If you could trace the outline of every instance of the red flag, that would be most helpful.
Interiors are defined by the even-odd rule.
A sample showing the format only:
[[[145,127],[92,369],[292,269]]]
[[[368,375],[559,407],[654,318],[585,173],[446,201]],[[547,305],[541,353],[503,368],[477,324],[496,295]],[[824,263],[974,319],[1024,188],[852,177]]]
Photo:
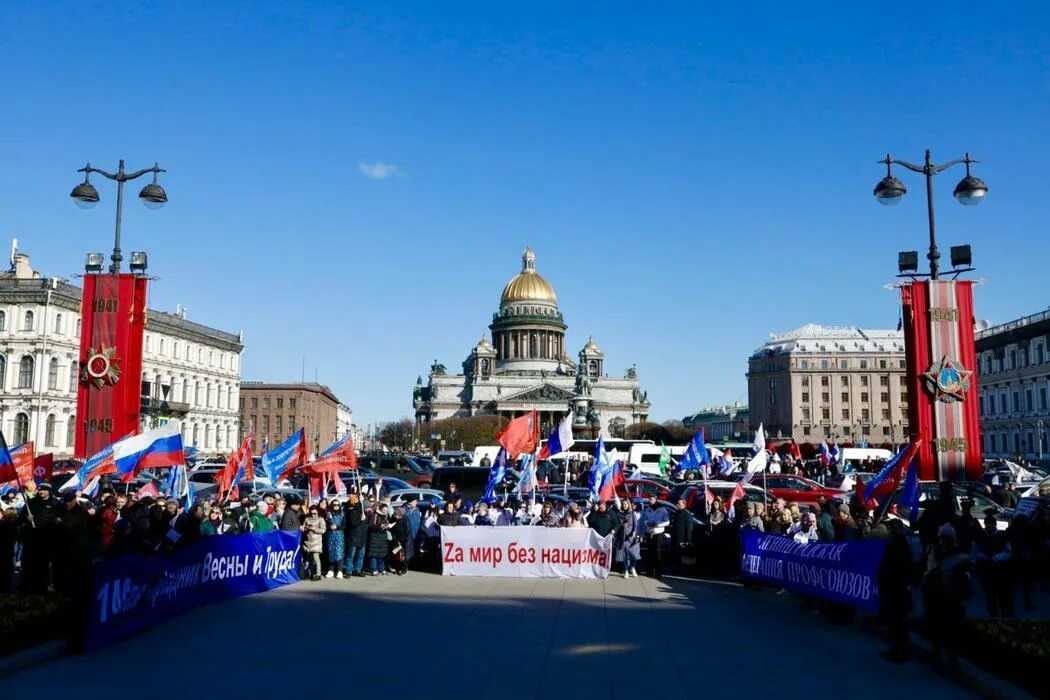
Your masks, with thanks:
[[[146,497],[157,498],[159,495],[159,491],[153,481],[151,480],[148,482],[135,492],[134,497],[136,501]]]
[[[534,408],[526,414],[512,420],[508,424],[498,436],[498,441],[504,448],[511,459],[516,459],[523,454],[531,454],[536,451],[539,440],[539,427],[537,417],[537,412]]]
[[[319,475],[310,475],[308,478],[309,497],[312,503],[316,499],[320,499],[324,497],[324,493],[325,489],[324,484],[324,476],[317,474]]]
[[[733,511],[733,507],[736,501],[746,497],[746,493],[743,485],[738,481],[732,492],[726,505],[726,511],[727,515]]]
[[[798,445],[794,439],[792,439],[789,447],[789,451],[792,456],[795,460],[802,461],[802,455],[800,449]]]
[[[27,442],[9,449],[12,463],[9,469],[4,469],[0,475],[0,480],[7,482],[12,486],[18,487],[19,483],[23,485],[34,480],[34,463],[35,459],[33,442]]]
[[[53,453],[47,453],[36,457],[34,461],[34,467],[33,476],[37,483],[50,482],[53,477],[54,457]]]
[[[877,500],[873,498],[871,501],[865,501],[865,484],[858,478],[855,485],[855,495],[862,507],[866,510],[871,511],[876,509],[879,504]]]
[[[708,486],[705,489],[705,499],[706,503],[707,511],[710,512],[711,506],[714,501],[716,497],[712,490]]]

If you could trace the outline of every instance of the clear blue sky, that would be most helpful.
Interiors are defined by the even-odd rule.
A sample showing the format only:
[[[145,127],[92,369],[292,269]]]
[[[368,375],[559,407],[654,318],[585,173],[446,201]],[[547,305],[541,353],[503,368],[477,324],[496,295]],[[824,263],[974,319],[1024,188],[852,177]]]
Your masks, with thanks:
[[[1036,3],[917,3],[918,7],[831,3],[564,3],[348,3],[206,2],[53,3],[7,2],[0,11],[0,238],[15,237],[45,273],[71,275],[81,269],[84,251],[110,248],[115,189],[98,181],[103,205],[84,213],[67,198],[85,161],[111,168],[121,156],[134,168],[160,161],[171,203],[158,213],[127,202],[124,249],[150,251],[154,308],[187,307],[192,320],[244,333],[246,379],[298,380],[301,362],[354,408],[358,423],[410,415],[411,386],[434,358],[456,368],[485,328],[527,242],[558,293],[574,353],[592,333],[605,351],[610,374],[636,363],[657,419],[679,417],[704,405],[746,398],[746,358],[769,334],[812,322],[893,328],[898,320],[896,296],[881,287],[895,275],[896,252],[926,245],[923,180],[901,174],[912,193],[895,209],[880,208],[871,195],[885,152],[918,161],[927,146],[943,161],[972,151],[991,190],[983,206],[963,209],[950,196],[962,170],[945,173],[936,184],[941,245],[971,242],[984,286],[977,291],[978,315],[998,322],[1045,308],[1050,300],[1047,175],[1050,165],[1050,10]]]

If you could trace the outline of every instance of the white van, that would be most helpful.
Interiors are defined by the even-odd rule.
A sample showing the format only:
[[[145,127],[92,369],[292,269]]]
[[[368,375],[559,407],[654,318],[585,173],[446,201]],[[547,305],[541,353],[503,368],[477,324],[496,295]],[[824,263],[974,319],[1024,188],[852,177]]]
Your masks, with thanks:
[[[854,448],[841,448],[840,460],[842,464],[852,463],[855,465],[859,464],[865,460],[882,461],[886,461],[893,457],[893,452],[887,449],[871,448]]]
[[[488,466],[495,462],[496,457],[500,449],[499,445],[494,446],[479,446],[475,448],[473,455],[473,461],[470,462],[470,466],[486,466],[481,464],[484,457],[488,457],[489,462]]]
[[[660,456],[665,447],[649,444],[636,444],[631,446],[627,460],[629,465],[635,465],[641,472],[660,476],[659,464]],[[680,462],[686,451],[688,446],[665,446],[672,459],[672,465]]]

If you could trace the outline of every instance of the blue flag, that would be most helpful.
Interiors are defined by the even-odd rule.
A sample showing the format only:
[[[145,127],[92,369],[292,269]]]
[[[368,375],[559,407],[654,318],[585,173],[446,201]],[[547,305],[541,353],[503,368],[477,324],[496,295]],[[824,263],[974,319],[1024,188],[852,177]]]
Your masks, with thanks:
[[[272,485],[277,486],[281,475],[299,452],[298,448],[302,435],[301,429],[294,433],[282,443],[262,455],[262,467],[269,478]],[[264,448],[267,443],[268,438],[264,438]]]
[[[705,444],[703,427],[700,427],[689,444],[682,459],[679,464],[679,468],[683,470],[694,469],[699,469],[701,466],[710,464],[708,452]]]
[[[495,490],[504,479],[506,474],[506,466],[507,454],[504,448],[501,447],[496,456],[490,469],[489,477],[481,500],[484,502],[491,502],[495,497]]]
[[[600,435],[595,449],[593,466],[589,474],[589,486],[591,491],[592,501],[596,501],[600,500],[602,491],[606,483],[612,480],[613,474],[612,462],[605,450],[604,445],[604,438]]]
[[[915,463],[915,457],[909,465],[900,501],[900,506],[910,508],[909,518],[912,525],[916,525],[919,515],[919,498],[920,494],[918,472],[918,467]]]

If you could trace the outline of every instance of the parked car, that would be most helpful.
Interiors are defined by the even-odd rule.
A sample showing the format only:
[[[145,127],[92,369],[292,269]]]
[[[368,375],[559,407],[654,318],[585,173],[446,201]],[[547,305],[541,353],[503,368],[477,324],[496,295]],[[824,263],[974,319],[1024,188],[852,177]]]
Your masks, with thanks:
[[[398,489],[390,491],[389,494],[391,507],[401,506],[406,505],[413,497],[417,500],[420,507],[425,509],[439,504],[444,501],[445,495],[442,491],[434,489],[409,488],[411,489]]]
[[[432,467],[415,457],[403,454],[373,454],[358,456],[358,467],[366,469],[383,476],[391,476],[410,481],[413,485],[421,487],[429,486]]]
[[[624,498],[638,498],[645,499],[655,495],[658,500],[669,500],[670,489],[658,482],[647,479],[633,479],[626,481],[617,487],[616,492],[619,497]]]
[[[993,515],[997,521],[997,529],[1006,530],[1014,514],[1014,510],[1002,507],[986,495],[959,484],[953,484],[953,492],[956,502],[956,507],[961,513],[962,501],[970,498],[974,503],[971,513],[980,520],[987,514]],[[919,508],[921,514],[925,509],[926,504],[939,498],[940,490],[940,482],[932,481],[920,481]],[[904,489],[900,488],[891,496],[891,504],[898,504]],[[900,515],[906,515],[902,511]]]
[[[694,482],[686,487],[672,502],[676,503],[680,499],[684,499],[689,510],[696,515],[706,514],[706,499],[705,482]],[[706,487],[717,497],[727,504],[738,484],[730,481],[707,481]],[[761,488],[751,484],[743,484],[746,501],[753,503],[763,503],[770,498]]]
[[[823,486],[813,480],[798,476],[786,475],[766,474],[768,475],[757,475],[752,479],[755,485],[764,488],[769,495],[774,498],[782,498],[786,501],[802,504],[816,504],[820,496],[830,499],[839,498],[848,498],[850,492]]]
[[[431,476],[431,487],[448,493],[450,484],[456,484],[457,490],[465,500],[477,501],[482,496],[487,485],[490,469],[481,467],[449,466],[435,469]],[[508,486],[507,491],[511,490],[514,486]],[[518,481],[512,478],[514,485]]]

